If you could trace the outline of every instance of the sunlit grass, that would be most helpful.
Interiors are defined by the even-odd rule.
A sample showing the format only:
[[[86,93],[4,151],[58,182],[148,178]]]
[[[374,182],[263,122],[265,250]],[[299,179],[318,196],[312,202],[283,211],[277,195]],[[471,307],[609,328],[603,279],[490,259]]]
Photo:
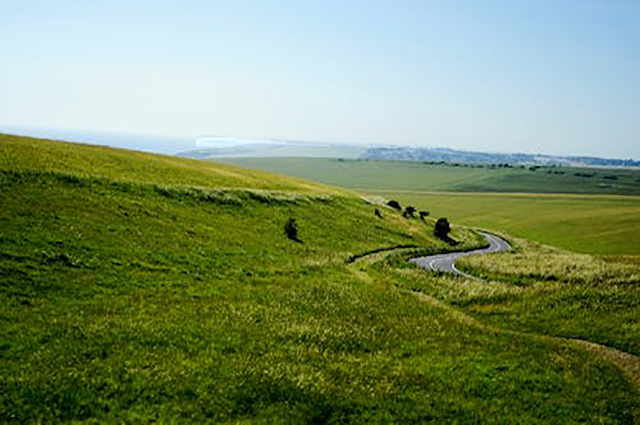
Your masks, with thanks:
[[[214,178],[195,170],[179,171],[152,155],[149,164],[135,154],[99,148],[25,140],[25,151],[15,139],[0,162],[0,287],[1,317],[0,419],[4,422],[152,422],[362,423],[463,422],[509,423],[588,422],[621,423],[634,421],[635,388],[615,366],[589,352],[554,342],[492,332],[463,319],[446,305],[427,302],[404,289],[444,291],[434,295],[457,306],[471,305],[473,299],[516,298],[529,288],[506,281],[494,284],[495,291],[482,294],[479,284],[431,275],[405,262],[406,251],[347,263],[352,256],[399,245],[416,245],[414,254],[443,251],[452,248],[433,237],[433,220],[406,219],[391,209],[382,209],[383,219],[373,214],[380,206],[339,190],[309,190],[307,183],[267,176],[243,178],[244,169],[230,169],[235,178]],[[481,244],[476,235],[457,225],[452,233],[465,249]],[[289,217],[296,217],[301,243],[288,240],[282,228]],[[40,143],[51,159],[38,161]]]

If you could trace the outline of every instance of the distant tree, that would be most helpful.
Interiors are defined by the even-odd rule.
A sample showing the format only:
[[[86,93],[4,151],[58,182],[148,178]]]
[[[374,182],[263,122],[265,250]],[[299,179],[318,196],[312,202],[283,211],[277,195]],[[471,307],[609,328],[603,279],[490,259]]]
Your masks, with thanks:
[[[416,211],[415,207],[411,206],[407,206],[405,209],[405,211],[403,213],[403,217],[408,218],[413,218]]]
[[[391,200],[387,202],[387,205],[392,208],[397,209],[395,210],[401,211],[402,209],[401,205],[396,201],[395,200]]]
[[[375,215],[379,218],[383,218],[382,214],[381,213],[379,210],[379,209],[376,208],[375,211]]]
[[[291,240],[293,240],[297,242],[301,242],[298,237],[298,230],[295,218],[289,218],[285,224],[284,226],[284,230],[287,237]]]
[[[423,220],[428,216],[430,215],[430,212],[428,211],[420,211],[419,214],[420,219]]]
[[[434,231],[434,235],[439,238],[445,240],[449,240],[448,234],[450,233],[451,229],[450,230],[450,225],[447,219],[445,218],[439,218],[436,223],[435,226]]]

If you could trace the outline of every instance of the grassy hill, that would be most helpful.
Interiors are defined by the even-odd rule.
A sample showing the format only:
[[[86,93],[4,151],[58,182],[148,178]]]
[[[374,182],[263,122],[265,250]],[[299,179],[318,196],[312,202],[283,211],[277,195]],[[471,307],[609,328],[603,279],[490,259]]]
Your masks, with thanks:
[[[222,165],[113,149],[8,136],[0,136],[0,234],[1,318],[0,421],[5,422],[205,422],[226,423],[451,422],[524,423],[573,422],[630,423],[637,419],[638,393],[633,376],[607,357],[559,339],[533,337],[526,332],[571,337],[547,323],[518,332],[516,319],[505,332],[478,322],[473,312],[451,307],[433,284],[440,281],[453,285],[458,279],[426,273],[405,262],[407,256],[452,249],[432,236],[434,220],[405,219],[397,212],[344,190],[287,177]],[[616,335],[604,338],[605,326],[583,337],[632,351],[638,338]],[[483,243],[468,229],[456,227],[452,235],[464,250]],[[297,221],[300,241],[288,240],[282,228],[290,217]],[[613,316],[625,327],[637,316]],[[604,299],[601,306],[613,309],[615,300]],[[611,320],[611,316],[594,316],[594,320]]]

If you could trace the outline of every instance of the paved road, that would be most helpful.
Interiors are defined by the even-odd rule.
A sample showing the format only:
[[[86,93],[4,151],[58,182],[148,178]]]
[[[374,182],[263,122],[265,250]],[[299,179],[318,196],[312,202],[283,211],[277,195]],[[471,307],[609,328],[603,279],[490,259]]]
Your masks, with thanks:
[[[429,256],[414,258],[409,261],[427,269],[437,271],[442,271],[473,278],[473,277],[458,270],[455,266],[456,259],[462,257],[472,255],[485,254],[510,250],[510,245],[502,239],[488,233],[480,232],[486,238],[490,245],[486,248],[472,251],[464,252],[447,253]]]

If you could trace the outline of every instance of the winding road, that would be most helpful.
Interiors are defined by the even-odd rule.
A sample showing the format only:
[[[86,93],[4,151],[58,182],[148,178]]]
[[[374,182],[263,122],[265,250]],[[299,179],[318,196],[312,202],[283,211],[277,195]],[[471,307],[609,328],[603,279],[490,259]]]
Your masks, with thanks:
[[[447,272],[466,277],[475,278],[458,270],[455,266],[455,262],[458,258],[471,255],[485,254],[506,251],[511,249],[510,245],[502,239],[494,235],[483,232],[479,232],[486,238],[489,243],[489,247],[482,249],[464,252],[457,252],[434,255],[414,258],[409,261],[429,270]]]

